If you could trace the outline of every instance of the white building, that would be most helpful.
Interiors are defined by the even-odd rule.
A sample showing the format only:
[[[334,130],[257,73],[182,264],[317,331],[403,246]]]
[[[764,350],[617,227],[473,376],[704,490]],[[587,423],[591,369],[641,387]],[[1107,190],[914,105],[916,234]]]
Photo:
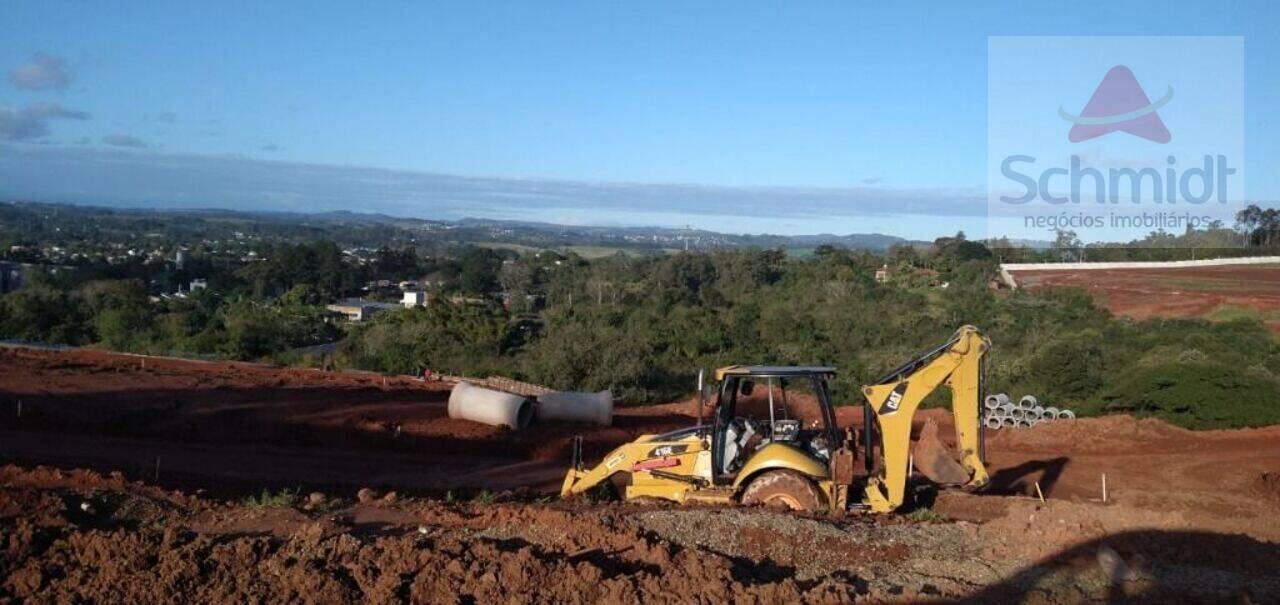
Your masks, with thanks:
[[[428,303],[428,297],[426,293],[422,291],[404,291],[403,296],[402,303],[405,308],[410,308],[423,306],[424,308]]]

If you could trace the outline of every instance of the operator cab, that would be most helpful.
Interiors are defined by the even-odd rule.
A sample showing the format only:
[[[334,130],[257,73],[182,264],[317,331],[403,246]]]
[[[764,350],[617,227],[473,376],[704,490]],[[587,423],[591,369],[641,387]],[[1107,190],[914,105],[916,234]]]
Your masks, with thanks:
[[[829,394],[829,379],[835,373],[835,368],[818,366],[730,366],[716,370],[719,387],[714,404],[714,417],[711,426],[711,446],[714,483],[718,485],[732,483],[737,473],[756,450],[771,443],[779,443],[794,448],[825,463],[829,462],[832,449],[840,444]]]

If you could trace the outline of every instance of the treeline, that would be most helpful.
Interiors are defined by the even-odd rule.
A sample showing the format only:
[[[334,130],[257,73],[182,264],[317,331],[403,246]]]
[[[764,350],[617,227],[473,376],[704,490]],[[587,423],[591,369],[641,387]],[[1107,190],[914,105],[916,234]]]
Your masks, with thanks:
[[[344,335],[341,324],[325,310],[325,305],[347,296],[366,295],[367,281],[433,278],[438,293],[471,293],[488,296],[497,289],[503,253],[481,248],[460,248],[457,257],[421,254],[413,247],[379,249],[367,263],[347,257],[332,241],[304,243],[270,242],[257,246],[252,262],[192,256],[179,268],[174,262],[150,263],[141,260],[120,264],[95,263],[72,269],[30,273],[28,287],[0,296],[0,339],[71,345],[98,345],[119,351],[248,359],[279,357],[293,349],[336,341]],[[190,282],[197,277],[206,281],[207,288],[191,291]]]
[[[1171,261],[1280,255],[1280,208],[1263,208],[1251,203],[1236,214],[1234,228],[1228,228],[1219,220],[1198,229],[1189,225],[1182,233],[1172,233],[1161,230],[1153,232],[1142,238],[1126,242],[1083,243],[1074,231],[1058,230],[1054,240],[1048,247],[1034,248],[1017,244],[1003,237],[989,241],[988,245],[1003,262],[1023,263],[1034,262],[1112,262],[1135,261]]]
[[[120,244],[171,247],[182,245],[200,249],[208,242],[237,240],[305,243],[323,240],[334,242],[341,246],[388,245],[395,247],[417,244],[425,245],[415,233],[387,219],[377,220],[353,214],[316,214],[254,213],[208,210],[117,209],[99,207],[36,203],[0,202],[0,251],[15,245],[54,245],[91,251],[102,244]]]
[[[1264,208],[1251,204],[1237,214],[1236,218],[1237,224],[1246,235],[1246,242],[1249,246],[1269,248],[1280,246],[1280,209],[1274,208]]]
[[[267,300],[245,298],[227,299],[210,292],[198,291],[185,298],[154,300],[142,280],[88,281],[66,291],[42,283],[0,297],[0,337],[32,342],[78,345],[97,345],[113,350],[154,354],[185,355],[237,359],[257,359],[295,348],[332,341],[342,336],[336,326],[325,320],[323,307],[317,306],[313,288],[300,284],[279,297]]]

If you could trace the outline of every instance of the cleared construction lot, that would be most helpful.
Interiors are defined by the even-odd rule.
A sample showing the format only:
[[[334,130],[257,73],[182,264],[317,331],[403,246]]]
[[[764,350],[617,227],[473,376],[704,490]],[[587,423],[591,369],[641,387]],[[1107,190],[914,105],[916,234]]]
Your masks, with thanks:
[[[1068,603],[1128,596],[1160,602],[1191,597],[1208,602],[1280,601],[1280,428],[1190,432],[1155,421],[1113,416],[988,435],[993,486],[984,494],[941,493],[928,509],[884,517],[814,518],[755,509],[717,509],[558,502],[549,497],[562,478],[573,434],[584,434],[589,459],[630,438],[692,424],[690,402],[619,409],[613,427],[537,426],[517,432],[446,418],[447,386],[394,377],[155,359],[95,352],[1,349],[0,354],[0,461],[15,464],[0,471],[0,600],[272,600],[473,602],[516,601],[782,600],[798,596],[811,601],[1026,598]],[[841,424],[857,424],[861,411],[853,405],[839,409]],[[298,489],[289,502],[258,494]],[[931,409],[918,416],[947,423],[947,414]],[[1101,502],[1103,473],[1109,484],[1107,503]]]
[[[1077,287],[1090,291],[1097,303],[1118,315],[1139,319],[1159,317],[1223,319],[1254,317],[1261,320],[1274,332],[1280,332],[1280,265],[1238,265],[1175,268],[1157,267],[1137,269],[1120,269],[1011,271],[1019,286],[1033,289],[1054,286]]]

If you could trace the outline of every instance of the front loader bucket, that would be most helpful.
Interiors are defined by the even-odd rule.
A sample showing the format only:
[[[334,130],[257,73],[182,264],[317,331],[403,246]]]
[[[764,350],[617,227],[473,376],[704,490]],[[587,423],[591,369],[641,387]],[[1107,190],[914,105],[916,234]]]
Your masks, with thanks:
[[[937,423],[930,417],[925,423],[919,439],[915,445],[913,455],[915,468],[932,482],[942,485],[960,485],[970,481],[970,473],[953,456],[951,450],[939,439]]]

